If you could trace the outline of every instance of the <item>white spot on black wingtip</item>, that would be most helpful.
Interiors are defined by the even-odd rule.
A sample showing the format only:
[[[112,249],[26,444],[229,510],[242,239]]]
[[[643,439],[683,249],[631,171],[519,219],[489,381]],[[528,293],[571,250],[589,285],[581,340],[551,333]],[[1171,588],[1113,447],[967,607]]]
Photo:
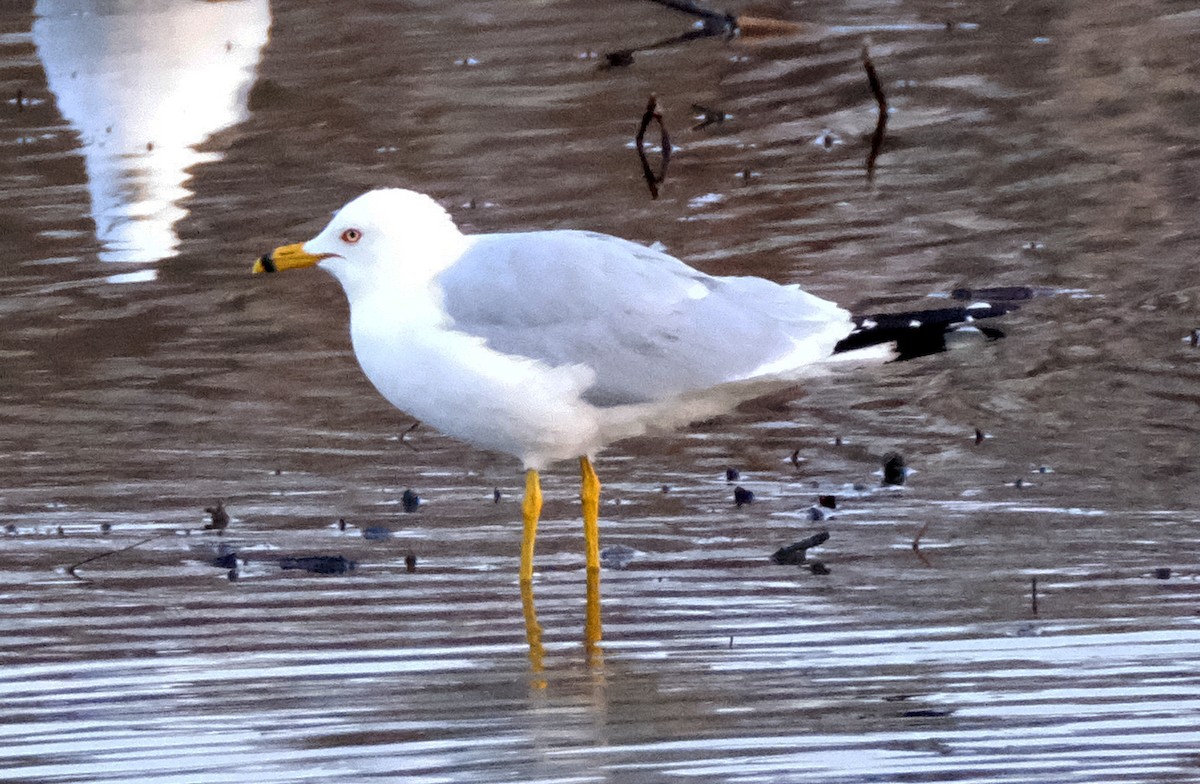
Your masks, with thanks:
[[[914,320],[909,321],[908,325],[910,328],[917,329],[922,326],[922,322],[916,319],[912,319]]]
[[[863,320],[861,325],[862,329],[873,329],[878,327],[878,322],[872,319],[868,318]]]

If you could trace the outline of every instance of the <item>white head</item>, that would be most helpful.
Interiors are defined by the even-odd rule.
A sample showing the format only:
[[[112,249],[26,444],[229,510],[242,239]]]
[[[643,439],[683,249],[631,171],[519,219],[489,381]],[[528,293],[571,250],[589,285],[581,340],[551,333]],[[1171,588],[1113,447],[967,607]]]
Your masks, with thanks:
[[[469,243],[445,210],[427,195],[403,189],[382,189],[367,192],[346,204],[317,236],[301,245],[284,246],[263,257],[255,266],[255,272],[268,272],[296,267],[318,265],[337,277],[351,300],[394,280],[410,287],[422,285],[460,256]]]

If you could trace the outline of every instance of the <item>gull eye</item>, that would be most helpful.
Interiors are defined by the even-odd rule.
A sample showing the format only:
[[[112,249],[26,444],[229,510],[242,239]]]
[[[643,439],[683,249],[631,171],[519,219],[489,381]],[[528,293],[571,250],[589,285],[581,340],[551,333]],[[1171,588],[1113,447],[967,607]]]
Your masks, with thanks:
[[[351,244],[357,243],[362,238],[362,232],[358,229],[354,228],[350,228],[343,231],[340,237],[341,241]]]

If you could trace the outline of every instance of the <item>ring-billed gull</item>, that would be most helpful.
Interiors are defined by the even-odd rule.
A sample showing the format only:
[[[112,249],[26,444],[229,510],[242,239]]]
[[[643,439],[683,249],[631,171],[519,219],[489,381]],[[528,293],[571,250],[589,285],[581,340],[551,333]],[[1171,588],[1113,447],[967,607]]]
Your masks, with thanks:
[[[353,350],[366,376],[391,404],[450,436],[519,458],[526,469],[520,581],[532,581],[534,540],[542,502],[539,471],[554,461],[572,458],[580,461],[587,570],[600,569],[598,527],[600,485],[590,462],[598,450],[613,441],[715,415],[742,401],[800,379],[834,358],[838,343],[863,333],[846,310],[791,285],[780,285],[757,277],[710,277],[666,253],[609,235],[573,230],[464,235],[434,199],[406,189],[373,190],[346,204],[313,240],[276,249],[254,263],[256,274],[318,265],[339,280],[349,300]]]

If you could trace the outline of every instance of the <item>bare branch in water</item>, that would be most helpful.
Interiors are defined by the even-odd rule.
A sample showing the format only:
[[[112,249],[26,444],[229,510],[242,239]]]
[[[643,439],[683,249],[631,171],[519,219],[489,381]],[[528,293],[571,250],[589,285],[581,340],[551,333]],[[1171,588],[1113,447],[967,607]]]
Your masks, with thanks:
[[[672,150],[668,134],[662,116],[657,104],[657,97],[652,94],[649,99],[641,120],[635,139],[636,147],[643,170],[643,174],[649,188],[653,200],[658,198],[658,186],[664,182],[667,168]],[[651,121],[656,121],[660,132],[661,145],[661,159],[659,171],[656,175],[648,160],[644,145],[644,138]]]
[[[869,42],[864,42],[862,50],[862,63],[867,75],[870,89],[879,109],[877,123],[871,139],[871,146],[866,165],[868,180],[873,180],[875,165],[881,149],[886,129],[888,113],[888,103],[882,88],[881,83],[869,53]]]
[[[125,547],[101,553],[70,565],[66,570],[67,574],[76,579],[86,581],[87,578],[81,577],[75,572],[79,567],[97,560],[128,551],[154,540],[166,536],[173,535],[173,532],[165,532],[156,534],[138,541]]]

